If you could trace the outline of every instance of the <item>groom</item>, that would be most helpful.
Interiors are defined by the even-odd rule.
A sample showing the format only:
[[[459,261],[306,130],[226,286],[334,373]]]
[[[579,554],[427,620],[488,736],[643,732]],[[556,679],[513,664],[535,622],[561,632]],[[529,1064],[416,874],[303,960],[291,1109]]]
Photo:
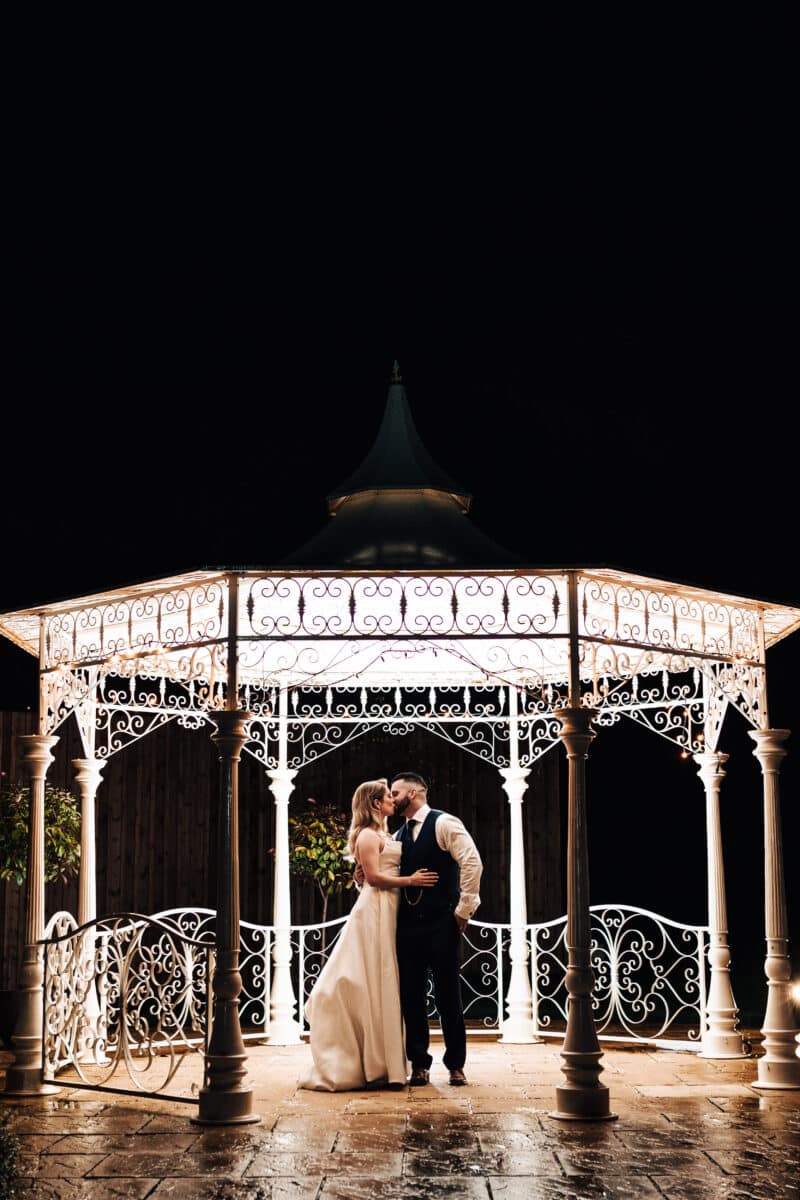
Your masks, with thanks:
[[[440,1016],[445,1048],[443,1061],[449,1072],[451,1086],[465,1086],[466,1033],[460,990],[460,958],[461,936],[480,902],[479,889],[483,866],[477,848],[459,818],[428,806],[427,784],[421,775],[410,771],[397,774],[390,783],[396,814],[405,817],[405,823],[394,836],[403,844],[400,874],[411,874],[422,866],[439,873],[437,885],[427,889],[401,888],[397,924],[397,946],[402,1010],[406,1032],[406,1054],[413,1068],[408,1083],[414,1087],[428,1084],[431,1062],[427,1008],[428,970],[433,976],[435,1004]]]

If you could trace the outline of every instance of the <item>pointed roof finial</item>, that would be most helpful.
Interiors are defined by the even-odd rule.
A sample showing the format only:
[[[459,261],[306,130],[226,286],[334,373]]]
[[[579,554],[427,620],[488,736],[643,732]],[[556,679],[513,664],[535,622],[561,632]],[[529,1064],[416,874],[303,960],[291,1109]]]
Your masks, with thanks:
[[[432,458],[421,441],[413,421],[398,364],[395,359],[382,422],[372,446],[359,467],[334,491],[327,496],[329,513],[334,514],[344,501],[358,493],[370,492],[405,491],[417,492],[429,490],[442,492],[453,497],[462,511],[468,512],[472,495],[450,478]]]

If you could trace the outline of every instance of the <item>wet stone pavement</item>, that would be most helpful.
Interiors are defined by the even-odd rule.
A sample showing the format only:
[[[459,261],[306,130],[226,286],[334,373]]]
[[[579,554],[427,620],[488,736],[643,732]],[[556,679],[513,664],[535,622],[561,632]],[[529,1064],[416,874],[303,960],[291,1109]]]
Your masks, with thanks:
[[[22,1144],[19,1196],[101,1200],[152,1197],[180,1200],[279,1200],[408,1200],[449,1197],[514,1200],[666,1197],[670,1200],[800,1200],[800,1091],[757,1092],[755,1059],[711,1061],[686,1052],[604,1046],[604,1080],[610,1088],[614,1122],[568,1122],[552,1119],[556,1086],[562,1079],[557,1042],[506,1046],[493,1040],[472,1038],[469,1046],[466,1088],[452,1088],[440,1060],[441,1042],[432,1044],[435,1059],[429,1087],[327,1094],[299,1090],[296,1082],[309,1060],[309,1047],[248,1046],[248,1068],[259,1125],[211,1128],[190,1123],[197,1107],[183,1102],[64,1088],[57,1095],[23,1100],[0,1095],[0,1112],[11,1111],[11,1126]],[[176,1076],[177,1094],[189,1095],[201,1075],[194,1055]]]

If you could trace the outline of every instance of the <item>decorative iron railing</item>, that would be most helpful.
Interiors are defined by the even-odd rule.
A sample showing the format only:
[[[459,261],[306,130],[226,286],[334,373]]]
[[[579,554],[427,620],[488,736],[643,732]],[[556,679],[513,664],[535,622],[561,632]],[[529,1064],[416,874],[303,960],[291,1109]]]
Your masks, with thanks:
[[[239,1017],[243,1028],[252,1032],[269,1033],[270,1004],[269,1000],[272,982],[272,953],[274,942],[274,927],[240,921],[240,934],[239,972],[242,978],[242,987],[239,998]],[[153,919],[175,925],[182,935],[205,946],[214,944],[216,911],[208,908],[175,908],[156,913]]]
[[[644,909],[624,904],[591,907],[592,964],[595,976],[593,999],[596,1027],[601,1038],[653,1042],[660,1041],[699,1049],[705,1021],[707,927],[681,924]],[[504,1020],[504,1004],[511,968],[510,955],[511,925],[471,920],[464,935],[461,969],[462,1000],[471,1033],[497,1034]],[[566,916],[553,921],[526,926],[527,964],[532,995],[532,1033],[537,1036],[563,1035],[566,1024]],[[269,1036],[274,927],[240,922],[242,987],[239,1013],[246,1038]],[[343,917],[324,923],[291,926],[292,979],[297,1005],[297,1017],[304,1033],[309,1029],[302,1009],[348,918]],[[213,938],[214,912],[209,909],[175,909],[156,914],[155,919],[173,923],[186,935],[205,944]],[[428,1014],[435,1031],[438,1018],[431,982],[428,995]]]
[[[623,905],[592,906],[591,911],[591,962],[594,974],[593,1013],[598,1036],[624,1040],[665,1041],[679,1029],[685,1033],[685,1040],[699,1048],[705,1024],[707,927],[680,924],[641,908]],[[567,1009],[566,972],[567,961],[566,916],[553,921],[529,927],[530,970],[533,999],[533,1031],[538,1036],[564,1033]]]
[[[58,1072],[70,1067],[78,1077],[75,1081],[59,1077],[60,1085],[164,1095],[188,1051],[205,1051],[210,1034],[209,983],[213,969],[214,944],[187,936],[176,921],[133,914],[115,914],[77,927],[69,914],[59,914],[44,940],[43,1034],[43,1079],[52,1080]],[[172,1095],[171,1099],[196,1101],[196,1096]],[[119,1085],[122,1074],[127,1076],[130,1088]]]
[[[188,1051],[205,1051],[211,1028],[210,982],[213,970],[215,912],[209,908],[165,910],[151,917],[123,913],[78,926],[70,913],[59,913],[48,922],[44,944],[43,1078],[69,1086],[164,1095]],[[595,1024],[600,1040],[639,1042],[699,1050],[705,1025],[707,927],[682,924],[635,906],[605,905],[590,909]],[[511,926],[472,920],[464,934],[461,977],[464,1011],[471,1034],[498,1034],[504,1019],[504,1002],[510,974]],[[531,1034],[535,1037],[563,1036],[566,1025],[566,917],[526,927],[527,970],[532,994]],[[240,1018],[245,1039],[258,1040],[270,1037],[270,1001],[275,928],[242,921],[240,927]],[[324,924],[291,926],[292,976],[301,1031],[309,1033],[303,1007],[348,918],[342,917]],[[432,982],[427,999],[432,1031],[439,1028]],[[62,1077],[68,1067],[78,1075],[74,1082]],[[120,1087],[118,1072],[128,1077],[131,1087]],[[196,1100],[196,1095],[169,1098]]]

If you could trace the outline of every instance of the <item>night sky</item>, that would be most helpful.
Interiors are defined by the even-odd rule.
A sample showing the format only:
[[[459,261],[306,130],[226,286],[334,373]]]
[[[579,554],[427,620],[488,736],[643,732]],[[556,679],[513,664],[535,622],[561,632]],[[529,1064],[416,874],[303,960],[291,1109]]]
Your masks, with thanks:
[[[537,566],[596,562],[798,606],[796,421],[798,345],[796,186],[793,181],[788,19],[779,8],[722,38],[715,24],[668,30],[670,51],[641,26],[606,36],[611,55],[589,76],[582,65],[593,52],[591,30],[578,57],[542,39],[518,55],[512,22],[414,41],[359,31],[381,54],[356,56],[356,69],[334,53],[315,13],[301,41],[272,46],[268,61],[219,74],[213,32],[179,69],[154,59],[148,70],[122,71],[113,55],[88,55],[85,70],[66,57],[34,65],[12,148],[7,381],[0,611],[201,566],[273,564],[327,521],[324,497],[360,463],[378,430],[393,360],[398,359],[418,431],[433,457],[472,492],[474,523]],[[768,654],[772,724],[800,732],[800,633]],[[0,646],[0,703],[7,709],[35,704],[35,676],[25,655]],[[735,799],[740,841],[759,842],[759,795]],[[799,775],[790,758],[783,770],[784,809],[796,811]],[[738,868],[760,902],[757,858]]]

